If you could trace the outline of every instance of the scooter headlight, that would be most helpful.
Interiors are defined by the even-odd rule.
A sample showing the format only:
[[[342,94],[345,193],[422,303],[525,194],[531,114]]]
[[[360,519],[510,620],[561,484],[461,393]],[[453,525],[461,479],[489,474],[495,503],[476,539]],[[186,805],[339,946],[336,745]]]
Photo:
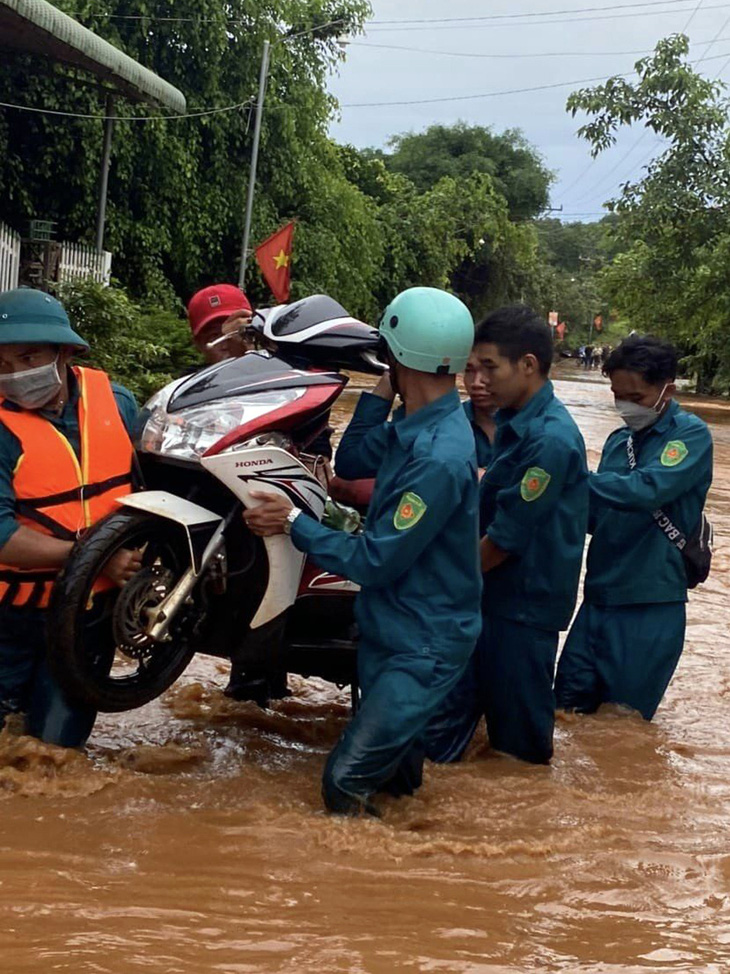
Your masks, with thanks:
[[[150,413],[139,438],[138,448],[143,451],[186,460],[196,460],[221,439],[238,428],[301,397],[305,391],[301,389],[282,389],[265,391],[245,396],[222,399],[171,413],[167,411],[169,396],[156,402],[154,397],[145,407]]]

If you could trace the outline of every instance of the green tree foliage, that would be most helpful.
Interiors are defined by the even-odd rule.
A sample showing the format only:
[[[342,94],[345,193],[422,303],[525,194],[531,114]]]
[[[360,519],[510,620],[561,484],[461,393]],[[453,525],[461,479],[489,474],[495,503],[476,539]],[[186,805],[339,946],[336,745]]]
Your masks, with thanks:
[[[405,174],[392,171],[387,159],[380,153],[347,146],[340,149],[348,179],[378,204],[377,214],[383,241],[382,281],[375,292],[376,304],[381,307],[399,290],[416,285],[451,287],[465,299],[477,316],[499,303],[520,299],[533,272],[536,259],[537,241],[531,225],[511,221],[508,202],[491,176],[478,168],[453,175],[440,175],[432,185],[419,186]]]
[[[542,219],[535,223],[539,244],[539,265],[535,277],[534,295],[531,299],[541,311],[556,310],[567,326],[566,341],[571,347],[583,342],[592,334],[591,324],[597,314],[601,314],[606,322],[608,318],[608,304],[599,287],[600,273],[614,257],[616,245],[610,231],[617,217],[608,216],[596,223],[563,223],[556,219]]]
[[[58,5],[186,93],[189,113],[225,109],[214,114],[179,119],[117,121],[110,178],[107,245],[114,255],[114,274],[128,294],[89,286],[64,290],[80,325],[94,345],[96,359],[142,395],[181,369],[189,341],[179,306],[196,289],[217,280],[236,280],[252,135],[251,102],[256,90],[263,40],[272,42],[252,238],[256,242],[296,217],[292,297],[320,291],[331,293],[353,313],[372,320],[397,291],[416,284],[451,287],[466,299],[477,316],[502,303],[527,299],[547,313],[568,292],[565,250],[589,247],[536,231],[530,220],[546,207],[552,175],[518,131],[495,134],[487,128],[458,124],[395,137],[389,153],[334,145],[326,131],[337,105],[327,91],[327,78],[343,57],[336,37],[359,31],[370,8],[365,0],[183,0],[151,4],[147,0],[58,0]],[[56,220],[60,238],[92,242],[103,126],[101,120],[24,113],[0,109],[0,193],[3,219],[21,230],[32,217]],[[10,101],[97,116],[103,114],[106,93],[87,77],[44,59],[15,54],[2,61],[0,77]],[[166,112],[117,97],[115,114],[141,118]],[[246,289],[255,303],[269,302],[270,296],[252,261]]]
[[[58,297],[63,303],[76,330],[91,346],[88,363],[107,372],[130,389],[141,403],[164,385],[198,362],[198,355],[191,343],[188,325],[180,313],[155,309],[146,311],[128,297],[125,291],[115,286],[107,287],[91,281],[64,284],[58,289]]]
[[[390,140],[391,153],[371,149],[360,153],[353,178],[359,187],[379,200],[386,229],[386,278],[397,288],[419,282],[451,287],[467,301],[477,317],[498,304],[529,298],[535,292],[538,267],[537,238],[527,220],[546,208],[551,177],[537,153],[516,130],[497,135],[487,128],[459,123],[452,126],[434,125],[423,132],[399,135]]]
[[[461,122],[451,126],[434,125],[421,133],[410,133],[394,136],[389,143],[391,152],[383,157],[389,169],[407,176],[422,193],[445,176],[457,178],[481,172],[492,177],[494,189],[506,198],[510,217],[518,221],[535,217],[547,207],[549,187],[553,177],[536,151],[518,130],[509,130],[497,135],[488,127],[474,126]]]
[[[603,293],[637,330],[662,334],[675,341],[686,354],[686,366],[697,375],[699,390],[730,390],[730,189],[728,105],[723,86],[701,76],[687,61],[689,40],[681,34],[661,41],[652,55],[636,63],[636,81],[613,77],[603,85],[571,94],[568,109],[587,113],[590,119],[578,132],[591,143],[594,156],[614,143],[619,126],[642,124],[663,140],[664,147],[639,178],[624,185],[620,197],[609,204],[618,215],[613,231],[620,252],[600,276]]]
[[[546,262],[560,270],[573,274],[597,267],[612,259],[616,251],[616,245],[611,232],[613,226],[616,222],[616,216],[610,215],[595,223],[586,223],[576,222],[564,223],[557,219],[551,218],[541,219],[536,222],[541,254]]]
[[[260,185],[253,227],[254,239],[262,239],[288,217],[301,216],[300,236],[306,280],[315,277],[328,284],[333,280],[332,266],[311,266],[317,240],[309,240],[311,218],[317,221],[315,236],[320,233],[319,220],[328,205],[342,214],[355,199],[340,171],[331,168],[332,150],[325,131],[334,106],[324,81],[343,56],[335,40],[341,34],[358,31],[370,9],[366,0],[192,0],[151,4],[146,0],[57,0],[57,5],[181,89],[187,97],[189,113],[249,102],[256,91],[263,40],[272,40],[272,58],[259,171]],[[173,291],[184,297],[212,279],[236,279],[251,142],[249,110],[237,110],[203,117],[165,121],[122,121],[116,127],[110,180],[107,242],[115,257],[115,272],[134,294],[172,299]],[[4,220],[22,229],[33,215],[58,221],[60,235],[69,239],[92,240],[102,136],[102,122],[3,110],[0,114],[0,192]],[[75,78],[71,71],[38,57],[14,55],[2,58],[0,81],[9,102],[96,115],[104,113],[104,95],[87,77]],[[348,255],[348,220],[335,227],[335,247],[321,249],[322,261]],[[117,101],[117,115],[165,114],[164,110]]]

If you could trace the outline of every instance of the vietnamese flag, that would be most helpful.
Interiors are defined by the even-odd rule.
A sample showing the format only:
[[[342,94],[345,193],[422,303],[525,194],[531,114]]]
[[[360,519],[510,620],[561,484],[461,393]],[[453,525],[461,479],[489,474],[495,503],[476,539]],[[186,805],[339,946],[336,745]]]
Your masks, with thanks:
[[[291,276],[291,263],[293,239],[295,223],[293,221],[273,234],[255,249],[255,256],[264,278],[277,301],[284,304],[289,300]]]

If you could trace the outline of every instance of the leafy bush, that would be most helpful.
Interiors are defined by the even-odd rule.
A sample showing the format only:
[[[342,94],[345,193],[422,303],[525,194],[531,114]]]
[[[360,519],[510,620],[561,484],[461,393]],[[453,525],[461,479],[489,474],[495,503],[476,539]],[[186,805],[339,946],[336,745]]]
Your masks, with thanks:
[[[141,403],[188,367],[198,363],[199,358],[192,344],[187,321],[179,314],[165,309],[145,311],[132,301],[124,290],[115,286],[104,286],[92,281],[82,281],[61,285],[58,292],[74,327],[90,344],[89,364],[103,369],[115,380],[129,388]]]

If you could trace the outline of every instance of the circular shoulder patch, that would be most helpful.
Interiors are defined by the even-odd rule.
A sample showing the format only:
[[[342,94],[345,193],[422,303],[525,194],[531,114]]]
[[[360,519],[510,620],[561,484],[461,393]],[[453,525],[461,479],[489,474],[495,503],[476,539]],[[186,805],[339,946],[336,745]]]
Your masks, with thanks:
[[[661,455],[660,461],[663,466],[672,467],[679,465],[688,455],[688,449],[683,441],[669,441],[666,445]]]

